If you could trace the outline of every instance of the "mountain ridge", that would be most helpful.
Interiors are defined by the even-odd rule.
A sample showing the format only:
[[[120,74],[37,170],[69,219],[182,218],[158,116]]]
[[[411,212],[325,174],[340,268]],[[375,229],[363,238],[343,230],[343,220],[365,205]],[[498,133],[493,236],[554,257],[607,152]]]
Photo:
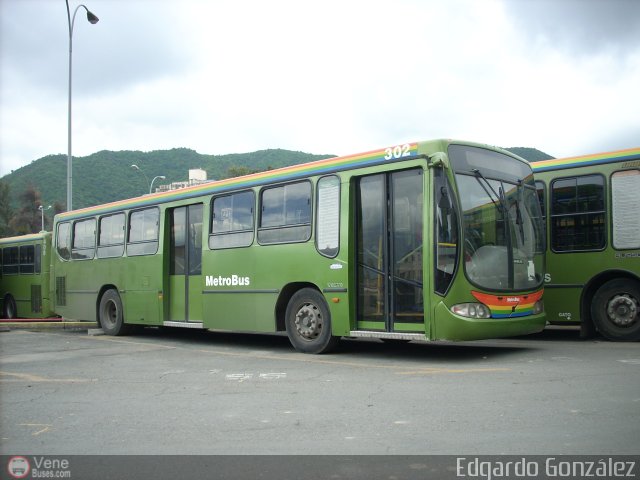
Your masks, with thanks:
[[[314,154],[282,149],[268,149],[251,152],[216,155],[201,154],[190,148],[176,147],[176,148],[146,152],[131,150],[112,151],[102,150],[87,156],[73,158],[73,207],[76,209],[138,196],[148,192],[150,180],[159,175],[166,177],[161,184],[188,180],[188,170],[198,168],[205,170],[209,179],[221,179],[238,174],[262,171],[334,157],[330,154]],[[33,187],[40,192],[43,205],[66,204],[66,168],[67,156],[63,154],[52,154],[40,158],[0,178],[10,189],[10,203],[13,208],[17,208],[19,195],[29,187]],[[527,160],[534,161],[554,158],[534,148],[524,147],[512,147],[506,149]],[[134,170],[130,165],[137,165],[141,171]]]

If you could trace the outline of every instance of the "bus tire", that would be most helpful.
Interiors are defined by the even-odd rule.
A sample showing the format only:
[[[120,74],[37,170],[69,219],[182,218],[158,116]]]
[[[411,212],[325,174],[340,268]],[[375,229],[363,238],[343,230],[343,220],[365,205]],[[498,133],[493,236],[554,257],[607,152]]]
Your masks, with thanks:
[[[3,302],[3,308],[2,317],[5,319],[15,319],[17,316],[17,307],[14,298],[10,295],[6,295]]]
[[[332,336],[330,312],[324,298],[317,290],[310,288],[304,288],[295,293],[288,303],[285,316],[285,324],[288,337],[295,349],[304,353],[318,354],[327,352],[334,348],[339,340],[339,337]]]
[[[113,289],[105,291],[100,301],[99,310],[99,319],[100,325],[105,334],[115,336],[123,335],[127,334],[129,330],[129,326],[124,323],[123,306],[119,295],[117,291]]]
[[[596,291],[591,304],[591,314],[597,330],[606,338],[613,341],[635,341],[640,340],[640,285],[637,281],[626,279],[616,279],[607,282]]]

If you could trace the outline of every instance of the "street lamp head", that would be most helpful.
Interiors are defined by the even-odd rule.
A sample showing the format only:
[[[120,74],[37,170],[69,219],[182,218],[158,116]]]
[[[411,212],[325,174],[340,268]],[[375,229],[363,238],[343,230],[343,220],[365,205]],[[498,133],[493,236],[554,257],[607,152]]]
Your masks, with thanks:
[[[141,170],[140,169],[136,164],[132,164],[131,167],[132,168],[137,170]]]
[[[91,24],[95,24],[98,23],[99,19],[97,16],[87,9],[87,19]]]
[[[164,180],[167,178],[163,175],[158,177],[158,178],[162,180]]]

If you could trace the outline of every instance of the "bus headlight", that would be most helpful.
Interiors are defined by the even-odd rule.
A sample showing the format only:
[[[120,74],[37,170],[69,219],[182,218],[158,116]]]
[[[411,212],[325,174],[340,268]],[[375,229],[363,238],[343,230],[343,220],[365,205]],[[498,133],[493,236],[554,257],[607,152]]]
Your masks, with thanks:
[[[486,305],[479,303],[464,303],[462,304],[458,304],[451,307],[451,311],[456,314],[462,316],[472,318],[490,318],[490,311]]]
[[[543,300],[539,300],[534,304],[533,309],[533,314],[540,314],[544,312],[544,302]]]

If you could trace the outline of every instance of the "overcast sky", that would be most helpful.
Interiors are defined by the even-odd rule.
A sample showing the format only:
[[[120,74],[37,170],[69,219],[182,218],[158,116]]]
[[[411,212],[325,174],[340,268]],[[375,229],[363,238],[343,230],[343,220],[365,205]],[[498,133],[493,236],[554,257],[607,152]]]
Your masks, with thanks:
[[[95,26],[87,22],[83,9],[78,10],[73,33],[73,155],[82,157],[101,150],[152,150],[186,147],[205,154],[238,153],[270,148],[282,148],[320,154],[349,154],[399,143],[445,137],[478,141],[506,147],[529,146],[562,157],[640,146],[640,0],[290,0],[86,0],[85,4],[101,19]],[[67,152],[68,30],[65,0],[0,0],[0,176],[46,155]],[[80,3],[70,0],[71,14]]]

